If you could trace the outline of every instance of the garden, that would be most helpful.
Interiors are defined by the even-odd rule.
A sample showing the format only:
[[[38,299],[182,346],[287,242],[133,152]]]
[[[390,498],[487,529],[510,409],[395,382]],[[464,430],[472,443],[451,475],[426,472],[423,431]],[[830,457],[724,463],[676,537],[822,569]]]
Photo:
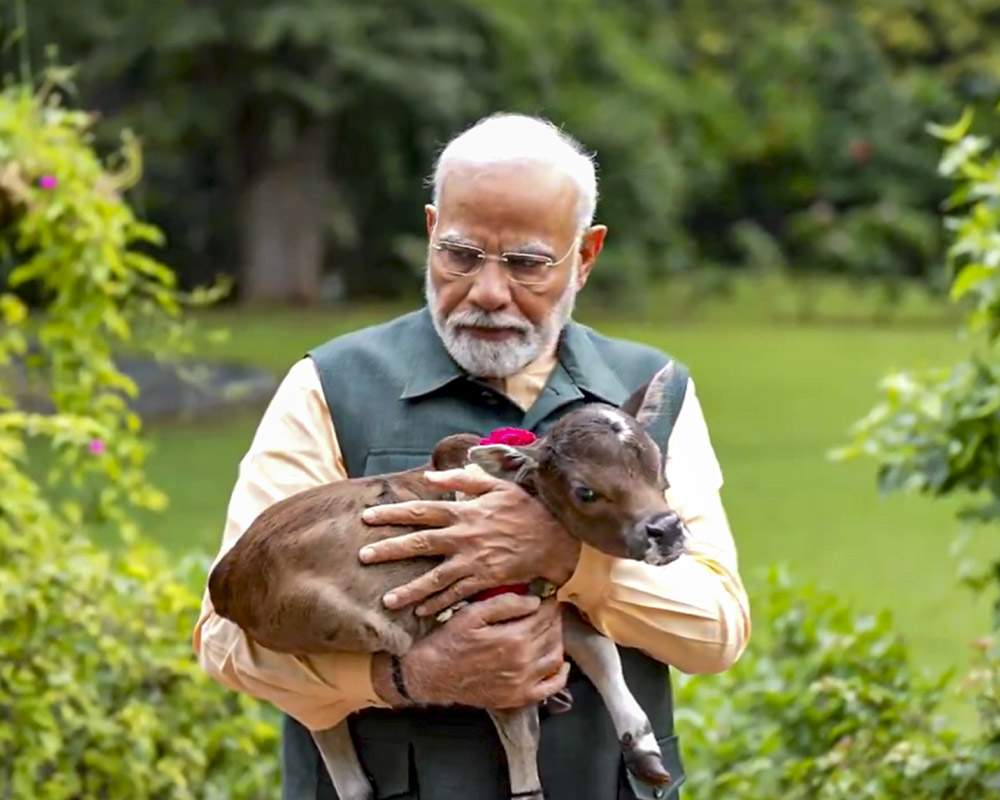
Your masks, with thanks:
[[[62,800],[274,798],[279,784],[279,730],[274,710],[212,684],[198,667],[189,640],[239,462],[277,380],[311,346],[419,305],[421,176],[447,132],[493,107],[543,108],[598,151],[612,242],[576,315],[604,333],[656,345],[690,366],[725,478],[723,494],[751,601],[755,634],[739,664],[721,675],[678,676],[677,721],[688,775],[685,798],[1000,798],[1000,664],[996,530],[1000,496],[1000,132],[993,6],[957,11],[949,3],[746,3],[740,29],[724,25],[732,5],[562,2],[551,16],[521,2],[371,3],[364,9],[285,0],[238,5],[165,2],[146,20],[137,3],[90,0],[71,10],[45,0],[12,6],[11,66],[0,104],[0,797]],[[319,199],[319,219],[261,215],[255,196]]]

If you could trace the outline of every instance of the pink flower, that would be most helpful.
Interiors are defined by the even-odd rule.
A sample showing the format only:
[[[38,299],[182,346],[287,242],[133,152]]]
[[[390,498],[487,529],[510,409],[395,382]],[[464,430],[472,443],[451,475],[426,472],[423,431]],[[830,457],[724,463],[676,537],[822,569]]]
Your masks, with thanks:
[[[89,444],[89,450],[92,454],[97,455],[103,454],[106,449],[105,443],[100,439],[93,439]]]
[[[532,432],[526,430],[514,428],[501,428],[493,431],[485,438],[480,441],[480,445],[499,444],[503,444],[511,446],[521,446],[530,444],[537,440],[535,436]]]
[[[869,140],[859,137],[855,137],[849,142],[848,147],[850,156],[855,163],[862,164],[870,160],[873,153],[873,147]]]
[[[38,181],[39,187],[45,190],[50,190],[55,189],[58,184],[58,179],[53,175],[46,174],[40,177]]]

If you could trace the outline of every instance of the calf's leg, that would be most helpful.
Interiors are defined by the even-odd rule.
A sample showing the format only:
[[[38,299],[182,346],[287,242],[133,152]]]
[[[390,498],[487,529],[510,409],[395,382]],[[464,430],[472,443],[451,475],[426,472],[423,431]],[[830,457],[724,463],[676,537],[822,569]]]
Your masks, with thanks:
[[[609,712],[625,758],[627,768],[636,776],[656,786],[667,785],[672,778],[663,766],[661,753],[647,716],[630,691],[625,681],[618,650],[612,641],[599,633],[583,620],[573,606],[563,605],[563,621],[564,649],[599,692]]]
[[[313,731],[312,735],[340,800],[374,800],[375,796],[374,791],[361,765],[349,731],[348,722],[345,720],[335,727],[320,731]]]
[[[519,709],[501,710],[488,710],[489,714],[498,732],[507,760],[512,800],[542,800],[543,796],[537,763],[540,736],[538,710],[537,706],[531,705]]]

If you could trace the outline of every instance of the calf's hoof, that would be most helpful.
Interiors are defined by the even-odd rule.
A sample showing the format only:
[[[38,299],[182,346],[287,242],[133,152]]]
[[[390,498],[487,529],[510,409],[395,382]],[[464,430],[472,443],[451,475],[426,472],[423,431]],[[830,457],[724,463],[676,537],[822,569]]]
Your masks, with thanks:
[[[630,772],[649,784],[658,787],[666,786],[672,782],[672,776],[663,766],[660,756],[654,753],[635,754],[630,764],[627,760],[627,766]]]
[[[548,714],[558,714],[570,711],[573,707],[573,699],[571,690],[564,688],[559,691],[545,700],[542,705]]]
[[[627,769],[634,775],[647,783],[657,787],[665,786],[672,782],[672,777],[662,763],[662,758],[659,752],[639,748],[638,744],[630,734],[625,734],[621,742],[622,749]]]

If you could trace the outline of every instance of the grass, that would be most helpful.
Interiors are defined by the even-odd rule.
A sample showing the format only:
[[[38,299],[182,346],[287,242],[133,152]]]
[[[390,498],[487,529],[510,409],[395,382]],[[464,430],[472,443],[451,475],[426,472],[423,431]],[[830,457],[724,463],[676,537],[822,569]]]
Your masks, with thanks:
[[[847,599],[859,612],[890,610],[921,662],[936,670],[967,662],[967,641],[989,629],[986,601],[975,599],[957,583],[948,548],[957,527],[952,506],[907,496],[878,497],[872,463],[836,464],[827,459],[827,451],[844,442],[850,425],[872,407],[877,379],[890,368],[948,362],[961,351],[946,315],[925,300],[908,298],[904,313],[891,325],[859,324],[864,306],[847,293],[825,292],[835,310],[818,323],[794,323],[766,293],[782,288],[761,284],[739,286],[730,301],[710,300],[681,319],[670,313],[633,320],[583,309],[582,318],[607,333],[649,343],[667,350],[691,366],[726,480],[724,498],[739,549],[744,577],[752,588],[767,565],[785,561],[799,580],[813,581]],[[213,553],[219,544],[227,499],[260,413],[256,411],[220,419],[153,427],[156,454],[151,465],[152,479],[173,497],[168,514],[149,521],[149,532],[178,554],[195,547]],[[233,338],[217,349],[221,356],[259,363],[280,374],[310,346],[341,332],[389,317],[402,307],[242,313],[230,311],[212,314],[206,321],[232,328]],[[686,303],[681,293],[671,302]]]

